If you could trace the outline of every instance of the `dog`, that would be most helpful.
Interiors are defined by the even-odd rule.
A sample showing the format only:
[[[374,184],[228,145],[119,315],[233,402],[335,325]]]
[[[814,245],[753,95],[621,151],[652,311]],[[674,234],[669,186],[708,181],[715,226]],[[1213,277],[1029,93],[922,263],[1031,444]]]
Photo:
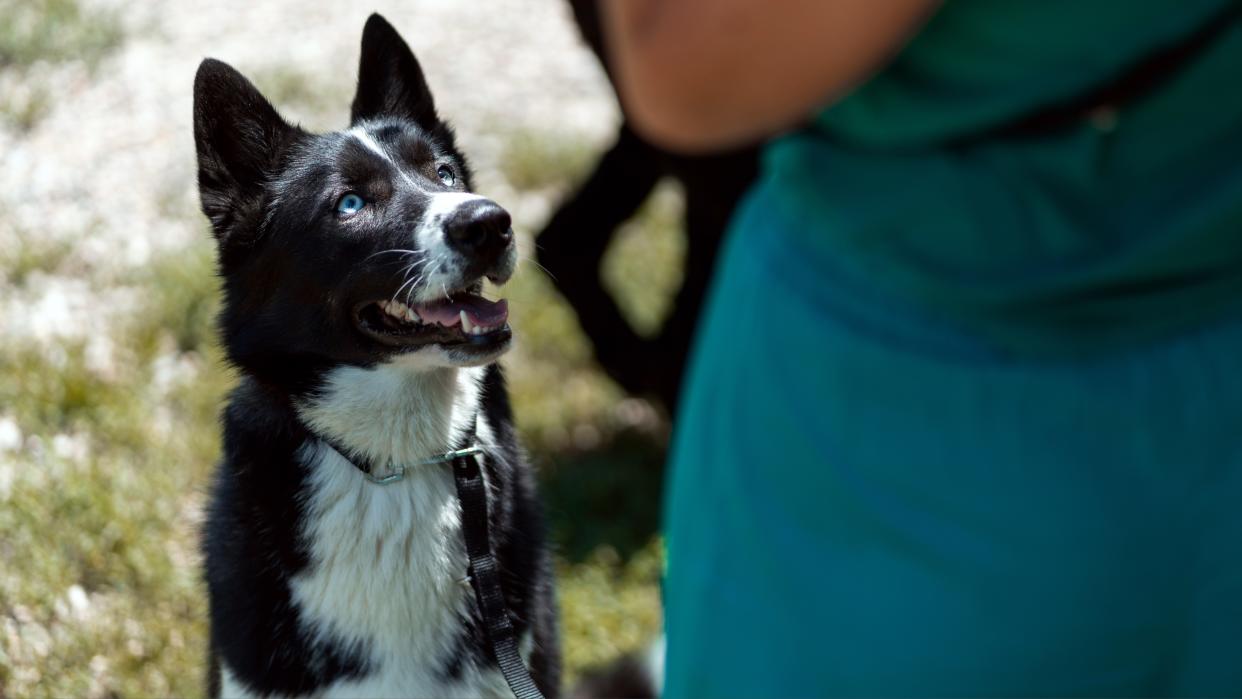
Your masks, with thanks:
[[[418,61],[395,29],[379,15],[371,15],[363,31],[358,82],[347,130],[317,135],[287,123],[247,79],[220,60],[204,59],[194,81],[194,124],[201,203],[216,240],[223,299],[218,325],[227,359],[241,377],[223,409],[223,454],[212,485],[202,541],[210,614],[210,694],[214,696],[469,697],[510,694],[487,641],[487,628],[472,590],[453,475],[446,463],[423,463],[438,454],[477,444],[487,496],[491,546],[521,654],[537,687],[549,698],[559,694],[560,656],[550,555],[533,473],[520,451],[498,359],[512,343],[506,303],[482,296],[483,279],[500,286],[513,275],[517,257],[508,213],[494,202],[471,192],[471,173],[449,127],[439,117]]]

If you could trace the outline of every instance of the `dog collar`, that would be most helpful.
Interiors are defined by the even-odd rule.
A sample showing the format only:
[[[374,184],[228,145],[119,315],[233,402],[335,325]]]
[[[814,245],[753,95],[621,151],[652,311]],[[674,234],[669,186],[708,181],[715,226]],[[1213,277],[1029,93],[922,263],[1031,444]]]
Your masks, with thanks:
[[[361,472],[372,483],[386,485],[403,480],[407,470],[417,467],[447,463],[451,463],[460,458],[475,456],[483,453],[482,449],[477,443],[473,443],[473,430],[471,430],[471,443],[465,447],[440,453],[419,461],[406,464],[392,464],[384,476],[375,475],[377,470],[372,461],[348,448],[328,436],[308,430],[313,437],[330,447]]]
[[[396,482],[403,479],[407,468],[445,463],[450,463],[460,458],[481,454],[483,450],[477,445],[472,445],[465,448],[449,451],[408,465],[400,464],[393,467],[391,473],[381,477],[377,477],[369,470],[362,471],[366,478],[373,483],[384,485]]]

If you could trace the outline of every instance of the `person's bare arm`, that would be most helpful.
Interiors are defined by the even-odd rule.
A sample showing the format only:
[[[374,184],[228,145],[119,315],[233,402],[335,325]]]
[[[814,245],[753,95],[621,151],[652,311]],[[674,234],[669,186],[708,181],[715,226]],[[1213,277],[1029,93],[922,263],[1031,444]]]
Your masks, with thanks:
[[[737,145],[787,129],[809,115],[818,106],[841,95],[871,74],[896,52],[938,5],[940,0],[602,0],[606,40],[623,105],[637,130],[660,145],[682,151],[704,151]]]

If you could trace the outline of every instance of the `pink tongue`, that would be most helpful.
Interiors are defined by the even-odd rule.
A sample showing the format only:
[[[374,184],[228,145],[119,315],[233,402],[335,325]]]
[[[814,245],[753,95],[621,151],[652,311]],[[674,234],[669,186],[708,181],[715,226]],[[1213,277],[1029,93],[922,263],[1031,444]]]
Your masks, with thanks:
[[[469,317],[472,325],[495,326],[506,322],[508,313],[507,301],[503,299],[493,302],[478,296],[471,295],[452,300],[417,306],[414,309],[425,322],[434,322],[444,326],[452,326],[460,323],[460,312],[464,310]]]

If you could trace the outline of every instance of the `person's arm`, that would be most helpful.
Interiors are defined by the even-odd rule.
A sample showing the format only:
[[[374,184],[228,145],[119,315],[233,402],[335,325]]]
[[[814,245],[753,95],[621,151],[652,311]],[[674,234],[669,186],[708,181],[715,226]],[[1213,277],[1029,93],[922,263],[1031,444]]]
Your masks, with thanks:
[[[607,47],[626,114],[640,133],[662,146],[683,151],[703,151],[738,145],[781,131],[806,118],[816,107],[840,96],[882,66],[926,20],[940,0],[602,0]]]

